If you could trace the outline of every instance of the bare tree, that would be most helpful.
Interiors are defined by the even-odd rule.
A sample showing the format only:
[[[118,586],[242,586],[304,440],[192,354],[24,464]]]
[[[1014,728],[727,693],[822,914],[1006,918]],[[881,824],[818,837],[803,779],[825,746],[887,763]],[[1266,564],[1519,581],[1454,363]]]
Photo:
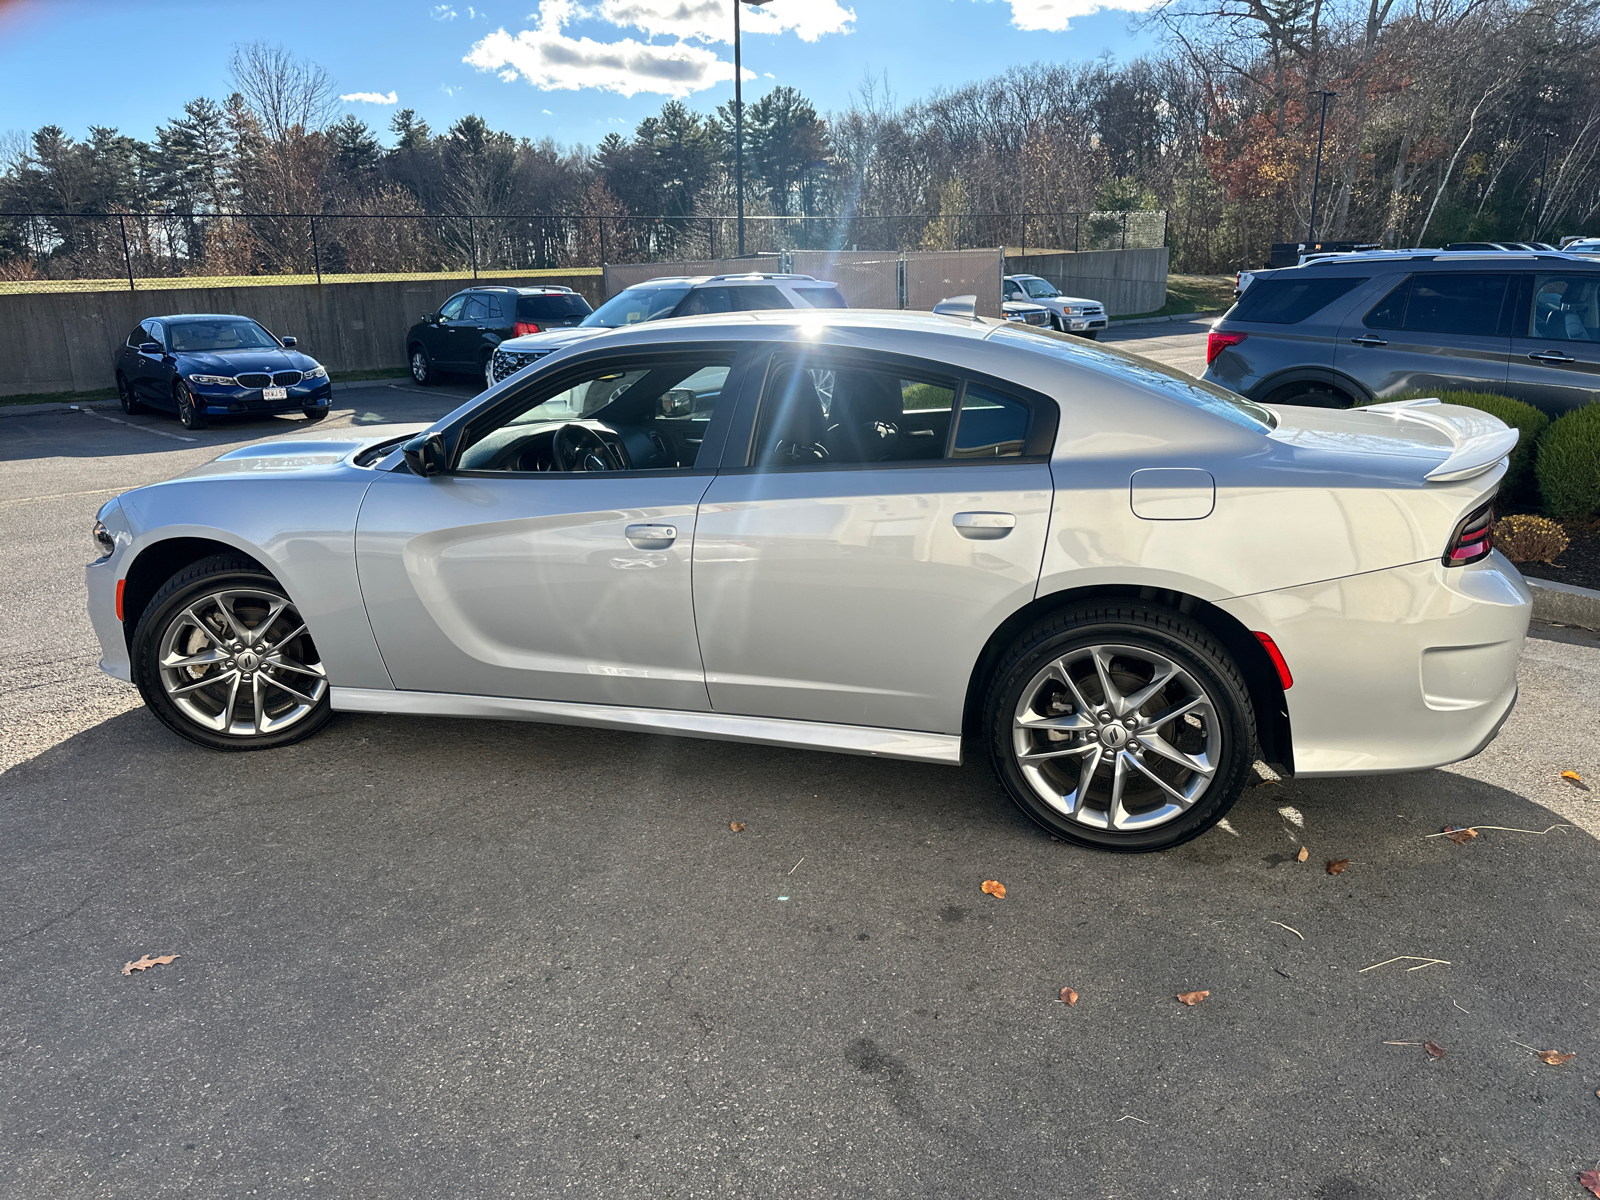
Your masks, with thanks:
[[[259,41],[236,47],[229,66],[230,77],[236,89],[256,115],[266,136],[273,141],[285,142],[297,131],[302,134],[320,129],[330,121],[337,108],[336,89],[332,79],[323,68],[305,59],[295,59],[284,46]]]

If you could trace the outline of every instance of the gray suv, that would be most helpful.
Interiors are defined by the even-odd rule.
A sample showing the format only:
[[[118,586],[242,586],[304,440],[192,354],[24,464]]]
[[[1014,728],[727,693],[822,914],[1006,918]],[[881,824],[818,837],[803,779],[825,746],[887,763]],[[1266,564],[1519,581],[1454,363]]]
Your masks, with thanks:
[[[1555,415],[1600,398],[1600,262],[1563,253],[1465,253],[1336,257],[1262,275],[1213,327],[1208,343],[1205,379],[1263,403],[1344,407],[1409,391],[1476,390],[1512,395]]]

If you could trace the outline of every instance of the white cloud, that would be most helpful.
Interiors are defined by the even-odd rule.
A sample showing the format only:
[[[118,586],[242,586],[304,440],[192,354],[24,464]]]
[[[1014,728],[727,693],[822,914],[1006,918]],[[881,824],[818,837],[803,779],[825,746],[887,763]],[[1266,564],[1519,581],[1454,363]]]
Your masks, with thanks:
[[[1144,11],[1154,6],[1157,0],[1008,0],[1012,11],[1012,24],[1020,30],[1031,31],[1063,32],[1069,29],[1071,18],[1087,16],[1108,9],[1133,12]]]
[[[455,20],[458,14],[449,4],[437,4],[429,10],[429,17],[436,21],[445,22]]]
[[[565,36],[563,26],[584,13],[573,0],[540,0],[536,27],[512,36],[502,27],[475,43],[462,61],[484,70],[496,71],[503,80],[514,71],[542,90],[575,90],[589,87],[630,96],[643,92],[682,97],[733,78],[732,64],[722,61],[714,51],[678,42],[661,46],[629,39],[609,43]]]
[[[541,109],[542,115],[553,115],[552,111],[548,109]]]
[[[641,29],[651,36],[667,36],[682,39],[690,38],[706,43],[732,43],[733,0],[600,0],[598,16],[613,24]],[[772,35],[792,31],[804,41],[814,42],[826,34],[851,32],[856,13],[835,0],[785,0],[770,7],[757,8],[745,7],[740,15],[742,33]]]
[[[397,93],[392,90],[386,94],[374,92],[356,92],[348,94],[343,94],[339,97],[341,101],[375,104],[392,105],[397,103],[398,99]]]

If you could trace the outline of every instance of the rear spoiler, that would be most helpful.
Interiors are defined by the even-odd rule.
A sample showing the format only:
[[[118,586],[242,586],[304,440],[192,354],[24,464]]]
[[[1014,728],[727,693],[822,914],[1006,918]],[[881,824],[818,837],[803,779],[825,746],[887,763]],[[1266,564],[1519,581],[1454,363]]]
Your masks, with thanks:
[[[1399,419],[1416,421],[1446,434],[1451,440],[1453,451],[1424,477],[1428,482],[1449,483],[1468,479],[1492,469],[1509,455],[1519,441],[1519,432],[1489,414],[1452,406],[1457,412],[1471,412],[1470,419],[1426,411],[1443,403],[1437,398],[1417,398],[1365,406],[1362,411]]]

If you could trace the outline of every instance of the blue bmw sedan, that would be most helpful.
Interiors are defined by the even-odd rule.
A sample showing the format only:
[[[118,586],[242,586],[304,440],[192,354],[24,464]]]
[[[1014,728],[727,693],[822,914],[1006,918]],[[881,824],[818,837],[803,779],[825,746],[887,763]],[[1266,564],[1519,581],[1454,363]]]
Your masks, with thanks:
[[[117,390],[124,410],[130,413],[143,406],[175,411],[186,429],[204,429],[211,417],[301,411],[309,422],[325,418],[331,401],[331,384],[325,367],[295,349],[294,337],[278,338],[252,319],[234,315],[186,314],[145,319],[117,348],[114,365]]]

